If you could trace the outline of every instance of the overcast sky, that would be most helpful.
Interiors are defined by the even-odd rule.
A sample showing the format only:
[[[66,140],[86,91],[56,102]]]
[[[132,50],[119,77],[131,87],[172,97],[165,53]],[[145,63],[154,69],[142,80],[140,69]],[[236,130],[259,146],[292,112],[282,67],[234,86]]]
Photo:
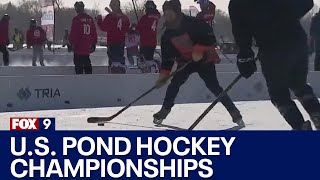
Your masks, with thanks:
[[[108,6],[110,2],[110,0],[82,0],[85,4],[86,8],[100,7],[101,12],[103,12],[104,7]],[[217,8],[227,11],[227,7],[229,2],[229,0],[212,0],[212,2],[214,2],[216,4]],[[183,7],[187,9],[190,6],[196,5],[196,3],[194,3],[194,0],[180,0],[181,3]],[[73,6],[73,5],[77,0],[63,0],[64,7],[65,6]],[[158,7],[158,9],[161,8],[165,0],[154,0]],[[0,3],[6,3],[10,1],[13,3],[17,3],[20,1],[18,0],[0,0]],[[130,0],[119,0],[123,3],[121,4],[129,3],[132,1]],[[142,0],[136,0],[142,2],[144,1]]]
[[[101,12],[105,13],[104,8],[105,7],[109,5],[110,1],[111,0],[82,0],[85,4],[86,8],[90,8],[99,7],[100,12]],[[217,8],[222,10],[226,12],[228,12],[228,6],[229,0],[210,0],[216,4]],[[180,0],[184,9],[188,9],[190,5],[191,6],[195,6],[194,5],[199,9],[199,8],[195,2],[194,4],[194,0]],[[72,7],[73,5],[77,0],[66,0],[62,0],[65,7],[66,6]],[[162,5],[163,4],[165,0],[154,0],[158,7],[158,9],[161,9]],[[10,1],[14,3],[18,3],[20,1],[18,0],[0,0],[0,4],[2,3],[6,3]],[[121,4],[126,4],[131,2],[131,0],[119,0],[123,3]],[[315,3],[320,4],[320,0],[314,0]],[[138,1],[143,2],[143,0],[135,0]]]

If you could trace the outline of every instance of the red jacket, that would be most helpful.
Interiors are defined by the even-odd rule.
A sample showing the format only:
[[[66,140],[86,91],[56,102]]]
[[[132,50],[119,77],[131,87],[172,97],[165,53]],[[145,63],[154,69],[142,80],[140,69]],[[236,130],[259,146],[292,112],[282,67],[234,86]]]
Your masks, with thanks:
[[[153,13],[147,14],[141,17],[141,18],[138,23],[137,28],[138,32],[140,33],[141,45],[142,46],[156,46],[157,44],[157,30],[158,22],[161,16],[159,12],[155,12]]]
[[[207,10],[204,10],[197,14],[196,18],[202,20],[206,22],[212,27],[213,27],[213,23],[214,23],[213,21],[215,17],[216,6],[211,2],[209,2],[209,6]]]
[[[69,37],[69,42],[72,44],[73,48],[75,54],[80,55],[89,55],[92,47],[94,45],[97,43],[97,34],[96,27],[94,21],[92,17],[85,13],[81,13],[83,14],[79,14],[73,18],[71,30]]]
[[[6,45],[9,41],[9,23],[8,21],[4,22],[5,21],[0,21],[0,45]]]
[[[115,14],[117,13],[110,13],[112,14],[108,14],[102,22],[102,19],[98,19],[98,21],[97,23],[101,30],[105,32],[107,32],[107,43],[108,45],[113,44],[125,44],[125,36],[126,34],[129,30],[130,22],[128,18],[125,14],[121,13]]]
[[[28,46],[39,45],[43,45],[45,43],[46,39],[46,32],[39,26],[31,28],[27,31],[27,44]]]

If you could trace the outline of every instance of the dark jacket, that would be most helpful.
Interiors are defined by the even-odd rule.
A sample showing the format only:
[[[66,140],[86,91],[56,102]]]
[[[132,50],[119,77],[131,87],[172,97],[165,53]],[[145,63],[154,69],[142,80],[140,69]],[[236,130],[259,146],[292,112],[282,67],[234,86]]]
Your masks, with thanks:
[[[207,24],[201,20],[197,20],[196,18],[183,15],[181,25],[179,29],[166,29],[161,39],[162,68],[161,70],[170,71],[174,64],[174,60],[181,61],[189,61],[193,59],[191,59],[193,47],[196,44],[208,46],[212,46],[213,47],[216,43],[216,39],[213,32],[212,28]]]
[[[313,7],[313,0],[230,0],[229,9],[230,17],[232,24],[232,29],[236,42],[240,48],[240,52],[246,52],[251,48],[253,37],[262,51],[265,50],[284,48],[296,47],[300,44],[304,44],[307,43],[307,37],[305,32],[300,23],[300,19]]]
[[[310,32],[310,36],[315,40],[320,41],[320,13],[317,13],[312,19],[311,23]]]

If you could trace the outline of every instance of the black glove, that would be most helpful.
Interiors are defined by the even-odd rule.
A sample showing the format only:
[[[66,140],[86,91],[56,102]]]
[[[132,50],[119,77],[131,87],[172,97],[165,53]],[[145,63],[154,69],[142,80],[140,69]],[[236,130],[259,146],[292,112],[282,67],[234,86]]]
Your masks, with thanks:
[[[7,47],[10,43],[9,39],[6,44]]]
[[[96,48],[96,44],[95,44],[91,46],[90,53],[91,53],[95,52]]]
[[[257,68],[254,56],[254,52],[250,49],[244,53],[240,49],[240,53],[238,55],[237,65],[240,73],[243,77],[247,79],[253,75],[257,70]]]
[[[68,52],[72,52],[73,50],[72,44],[67,44]]]

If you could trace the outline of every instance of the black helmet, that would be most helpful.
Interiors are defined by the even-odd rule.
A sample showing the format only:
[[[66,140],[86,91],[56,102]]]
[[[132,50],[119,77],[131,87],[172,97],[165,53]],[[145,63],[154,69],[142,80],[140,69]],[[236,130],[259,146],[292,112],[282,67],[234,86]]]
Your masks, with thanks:
[[[168,0],[164,2],[163,7],[163,11],[168,10],[166,9],[170,9],[177,13],[181,13],[182,12],[181,8],[181,4],[179,0]]]
[[[156,4],[153,2],[155,1],[149,0],[147,1],[146,1],[145,5],[145,9],[148,10],[153,10],[157,8]]]
[[[4,15],[1,20],[4,21],[9,21],[10,20],[10,16],[8,14],[4,14]]]
[[[30,25],[34,26],[38,23],[37,22],[35,19],[31,19],[30,21]]]
[[[78,12],[82,12],[83,11],[85,6],[83,2],[81,1],[77,1],[74,5],[76,11]]]

